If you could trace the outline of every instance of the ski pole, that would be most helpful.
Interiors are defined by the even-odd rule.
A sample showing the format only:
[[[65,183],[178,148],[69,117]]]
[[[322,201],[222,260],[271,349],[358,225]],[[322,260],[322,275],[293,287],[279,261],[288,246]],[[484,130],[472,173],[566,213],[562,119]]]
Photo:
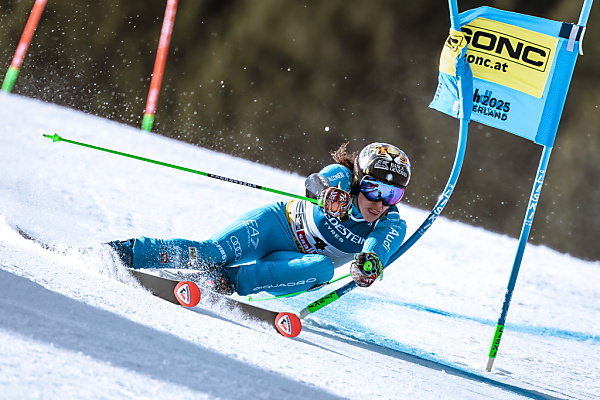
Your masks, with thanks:
[[[52,135],[42,135],[45,137],[50,139],[54,142],[64,142],[88,148],[113,154],[138,160],[171,168],[192,173],[211,178],[252,188],[262,190],[281,195],[307,201],[318,204],[317,200],[302,196],[246,182],[235,179],[209,173],[159,161],[126,153],[113,150],[92,145],[63,138],[57,134]]]
[[[162,81],[168,52],[176,13],[178,0],[167,0],[167,3],[164,16],[153,72],[145,110],[143,116],[141,129],[150,132],[152,128]]]
[[[1,89],[7,92],[11,92],[18,76],[22,64],[42,14],[47,1],[48,0],[36,0],[33,7],[27,22],[10,66],[7,71]]]

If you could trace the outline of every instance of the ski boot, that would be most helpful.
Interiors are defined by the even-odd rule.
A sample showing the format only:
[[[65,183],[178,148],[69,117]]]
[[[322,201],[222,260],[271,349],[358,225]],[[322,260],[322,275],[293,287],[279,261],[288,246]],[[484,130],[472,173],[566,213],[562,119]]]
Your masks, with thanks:
[[[205,289],[220,295],[230,295],[236,292],[234,282],[231,282],[231,278],[227,272],[222,268],[218,268],[206,273],[200,272],[187,275],[187,279],[197,284],[201,290]]]
[[[128,268],[133,268],[133,251],[132,247],[135,239],[127,239],[129,240],[116,241],[112,241],[104,244],[111,248],[114,252],[123,265]]]

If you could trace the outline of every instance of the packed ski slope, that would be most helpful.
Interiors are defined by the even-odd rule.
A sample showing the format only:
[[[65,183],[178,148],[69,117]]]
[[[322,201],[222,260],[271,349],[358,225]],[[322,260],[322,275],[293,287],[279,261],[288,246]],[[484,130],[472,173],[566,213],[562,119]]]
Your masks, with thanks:
[[[517,240],[440,218],[426,235],[385,273],[384,280],[367,289],[358,290],[305,320],[305,329],[297,339],[285,339],[264,326],[207,307],[189,310],[161,301],[137,286],[124,270],[97,257],[77,253],[76,248],[95,246],[105,241],[139,236],[204,238],[242,212],[270,201],[286,200],[280,196],[64,143],[53,143],[41,135],[57,133],[67,138],[301,194],[304,178],[129,128],[100,118],[13,95],[0,94],[0,164],[2,175],[0,182],[0,394],[7,399],[35,398],[260,399],[521,399],[528,398],[595,399],[600,391],[600,264],[578,260],[543,247],[528,246],[499,355],[492,373],[483,371],[512,263]],[[295,312],[332,287],[315,294],[261,304],[267,307]],[[50,252],[16,234],[15,225],[66,251],[65,255]],[[412,233],[428,214],[405,205],[400,207]]]

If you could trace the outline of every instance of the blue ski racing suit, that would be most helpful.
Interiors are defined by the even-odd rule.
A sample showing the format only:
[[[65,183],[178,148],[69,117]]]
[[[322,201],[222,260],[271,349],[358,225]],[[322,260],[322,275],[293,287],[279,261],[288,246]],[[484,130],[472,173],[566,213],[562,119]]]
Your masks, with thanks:
[[[158,239],[143,237],[132,240],[131,245],[133,252],[132,268],[152,268],[201,269],[206,266],[221,267],[227,272],[238,294],[245,295],[263,291],[273,294],[287,294],[309,289],[331,279],[334,274],[334,269],[353,260],[356,253],[367,252],[377,254],[384,267],[398,250],[406,235],[406,223],[400,216],[396,205],[391,206],[385,215],[372,222],[367,222],[361,214],[357,202],[357,196],[353,196],[353,206],[348,218],[341,219],[328,216],[319,205],[303,200],[272,203],[245,213],[207,240],[199,241],[180,239]],[[341,164],[330,164],[318,173],[331,184],[350,193],[353,172]]]

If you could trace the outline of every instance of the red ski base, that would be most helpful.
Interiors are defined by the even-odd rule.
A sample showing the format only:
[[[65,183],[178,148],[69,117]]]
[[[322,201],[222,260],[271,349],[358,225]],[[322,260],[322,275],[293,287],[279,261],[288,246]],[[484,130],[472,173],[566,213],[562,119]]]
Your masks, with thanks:
[[[195,307],[200,301],[201,297],[201,293],[198,287],[195,283],[188,281],[181,281],[175,286],[174,293],[175,297],[180,304],[185,307]]]
[[[295,314],[287,312],[282,312],[276,315],[275,322],[275,326],[278,332],[282,335],[286,337],[297,337],[301,333],[302,329],[302,324],[300,318]]]

